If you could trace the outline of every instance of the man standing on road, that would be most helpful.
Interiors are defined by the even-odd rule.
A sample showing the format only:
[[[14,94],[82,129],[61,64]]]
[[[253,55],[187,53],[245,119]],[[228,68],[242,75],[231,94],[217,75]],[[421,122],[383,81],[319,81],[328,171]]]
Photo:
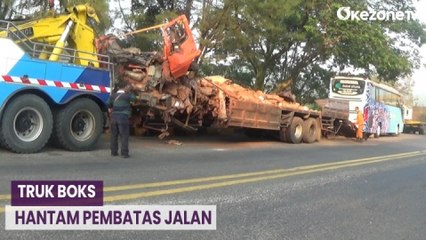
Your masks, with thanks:
[[[117,85],[118,89],[114,94],[113,92],[108,100],[109,111],[111,118],[111,143],[110,147],[112,156],[118,156],[118,138],[120,135],[121,145],[121,155],[124,159],[129,157],[128,139],[129,139],[129,127],[130,129],[129,119],[131,115],[131,102],[135,100],[135,95],[129,92],[128,87],[124,83],[120,81]]]
[[[363,140],[363,134],[364,122],[364,118],[363,114],[359,109],[359,107],[355,107],[355,109],[357,116],[356,121],[357,127],[356,138],[357,140],[362,142]]]

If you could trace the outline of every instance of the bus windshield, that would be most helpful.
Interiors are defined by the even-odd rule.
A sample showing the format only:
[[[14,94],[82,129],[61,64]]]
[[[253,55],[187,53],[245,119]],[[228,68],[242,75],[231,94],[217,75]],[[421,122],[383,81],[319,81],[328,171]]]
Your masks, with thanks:
[[[351,96],[364,94],[365,85],[365,81],[363,80],[349,79],[333,79],[332,82],[332,92],[337,94]]]

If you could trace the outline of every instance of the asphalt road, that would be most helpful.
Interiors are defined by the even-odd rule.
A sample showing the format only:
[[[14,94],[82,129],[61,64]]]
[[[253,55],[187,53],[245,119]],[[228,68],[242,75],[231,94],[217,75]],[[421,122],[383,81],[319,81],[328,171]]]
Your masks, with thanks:
[[[321,141],[320,143],[293,145],[267,139],[253,140],[238,134],[222,134],[213,136],[175,137],[182,145],[169,144],[155,138],[131,138],[131,158],[125,159],[110,156],[108,146],[108,135],[104,136],[97,150],[89,152],[73,153],[49,147],[39,154],[19,155],[0,149],[0,239],[198,239],[387,239],[426,239],[426,136],[404,134],[397,137],[384,137],[361,143],[342,138]],[[10,180],[103,180],[105,188],[104,204],[139,205],[187,205],[192,204],[217,206],[217,230],[205,231],[4,231],[4,205],[9,204]]]

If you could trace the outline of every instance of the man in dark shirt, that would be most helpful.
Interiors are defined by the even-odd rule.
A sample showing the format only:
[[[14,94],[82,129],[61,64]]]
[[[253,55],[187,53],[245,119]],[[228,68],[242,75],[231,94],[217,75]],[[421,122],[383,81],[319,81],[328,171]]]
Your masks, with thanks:
[[[131,115],[131,102],[135,100],[135,95],[129,92],[125,84],[120,82],[117,87],[118,87],[118,91],[112,93],[108,101],[108,105],[111,116],[111,156],[118,156],[118,138],[120,135],[121,145],[121,155],[124,159],[129,157],[128,141],[129,135],[129,127],[130,129],[129,119]]]

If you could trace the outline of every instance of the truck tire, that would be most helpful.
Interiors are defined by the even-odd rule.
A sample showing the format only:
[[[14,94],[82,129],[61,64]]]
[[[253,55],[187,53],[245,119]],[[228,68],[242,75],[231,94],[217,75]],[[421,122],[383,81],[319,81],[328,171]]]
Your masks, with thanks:
[[[58,110],[55,117],[54,137],[59,145],[64,148],[71,151],[87,151],[93,149],[96,145],[103,131],[103,117],[102,112],[98,105],[92,100],[83,98],[75,100],[67,105],[63,108]]]
[[[374,138],[380,138],[381,132],[381,126],[379,126],[381,125],[377,126],[376,132],[374,134]]]
[[[316,141],[318,137],[318,131],[320,130],[317,122],[316,119],[312,118],[308,118],[308,119],[304,121],[303,126],[303,142],[308,143],[312,143]]]
[[[288,128],[281,128],[279,132],[279,137],[280,141],[284,142],[288,142],[287,139],[287,134]]]
[[[1,124],[0,140],[1,138],[4,146],[11,151],[18,153],[34,153],[40,151],[45,146],[51,135],[52,131],[53,121],[52,113],[46,102],[38,96],[33,94],[25,94],[14,99],[8,104],[4,112]]]
[[[286,132],[286,138],[287,142],[295,144],[301,143],[303,139],[303,131],[304,133],[303,124],[304,123],[303,120],[299,117],[293,117],[292,121],[290,125],[285,132]]]
[[[318,128],[316,139],[317,142],[320,142],[323,134],[323,132],[321,120],[322,119],[318,118],[316,120]]]

